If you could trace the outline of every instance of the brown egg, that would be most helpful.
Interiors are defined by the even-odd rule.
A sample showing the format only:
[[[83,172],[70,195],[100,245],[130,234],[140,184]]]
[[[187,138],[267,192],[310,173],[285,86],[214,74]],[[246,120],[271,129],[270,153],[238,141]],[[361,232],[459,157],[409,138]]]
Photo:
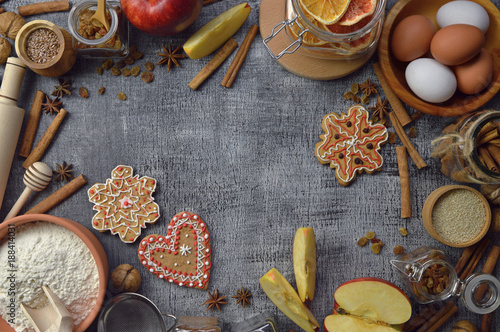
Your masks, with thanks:
[[[443,64],[452,66],[461,64],[468,61],[478,54],[484,44],[485,38],[481,30],[474,26],[465,24],[453,24],[438,30],[432,39],[430,47],[432,56],[438,61]]]
[[[491,54],[486,49],[482,48],[479,54],[464,64],[453,67],[453,70],[457,79],[457,87],[460,92],[467,94],[472,94],[479,93],[491,83],[493,75],[493,60]]]
[[[405,18],[395,28],[391,38],[391,50],[395,58],[401,61],[408,62],[423,56],[429,50],[432,39],[435,33],[435,27],[430,19],[422,15],[413,15]]]

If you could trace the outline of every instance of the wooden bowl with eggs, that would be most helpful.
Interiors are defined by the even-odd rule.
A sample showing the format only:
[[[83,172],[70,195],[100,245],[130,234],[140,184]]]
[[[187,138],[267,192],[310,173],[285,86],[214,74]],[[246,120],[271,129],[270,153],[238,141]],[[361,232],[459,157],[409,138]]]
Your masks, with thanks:
[[[391,52],[391,40],[393,32],[397,25],[405,18],[412,15],[424,15],[432,21],[437,31],[439,27],[436,21],[436,13],[441,6],[449,2],[449,0],[400,0],[395,4],[386,17],[379,43],[378,51],[380,64],[384,75],[390,86],[402,101],[419,111],[432,115],[446,117],[457,116],[477,110],[492,98],[500,89],[500,53],[496,50],[500,49],[500,12],[493,3],[488,0],[470,0],[482,6],[488,13],[490,20],[490,24],[485,36],[485,43],[483,47],[489,51],[493,59],[493,73],[492,82],[483,90],[477,94],[467,95],[462,93],[457,90],[453,96],[445,102],[437,103],[426,102],[413,93],[405,79],[405,71],[408,63],[397,60]]]

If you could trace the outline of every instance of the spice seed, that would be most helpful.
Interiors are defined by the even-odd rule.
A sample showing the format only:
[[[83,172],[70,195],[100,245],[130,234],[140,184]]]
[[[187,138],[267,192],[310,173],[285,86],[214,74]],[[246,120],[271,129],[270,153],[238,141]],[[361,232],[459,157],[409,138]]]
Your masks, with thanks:
[[[473,239],[480,233],[484,226],[486,219],[486,211],[483,203],[479,197],[473,192],[465,189],[457,189],[449,192],[440,197],[436,202],[432,211],[432,223],[435,230],[444,241],[456,244],[467,242]]]
[[[52,60],[59,53],[60,47],[60,42],[58,37],[55,32],[49,29],[45,28],[41,28],[35,30],[29,34],[26,40],[26,52],[29,59],[38,64],[46,63]]]
[[[144,82],[149,83],[153,81],[154,77],[153,73],[149,72],[146,71],[141,74],[141,77]]]
[[[123,92],[119,92],[118,94],[118,98],[123,101],[127,99],[126,93],[125,95]]]

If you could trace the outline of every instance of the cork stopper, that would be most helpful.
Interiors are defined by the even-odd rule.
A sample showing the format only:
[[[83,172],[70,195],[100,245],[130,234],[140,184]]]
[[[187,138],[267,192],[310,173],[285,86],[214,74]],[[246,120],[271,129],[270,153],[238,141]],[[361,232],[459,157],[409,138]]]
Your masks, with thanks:
[[[6,98],[13,101],[17,102],[17,100],[23,79],[26,70],[26,66],[21,60],[16,57],[8,57],[3,78],[0,89],[0,97]]]

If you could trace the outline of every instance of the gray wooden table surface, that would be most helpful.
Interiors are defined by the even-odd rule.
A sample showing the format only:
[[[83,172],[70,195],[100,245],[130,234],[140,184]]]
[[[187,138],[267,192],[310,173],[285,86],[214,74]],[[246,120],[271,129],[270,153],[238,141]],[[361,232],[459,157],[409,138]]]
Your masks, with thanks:
[[[97,236],[107,252],[111,272],[118,264],[129,263],[138,268],[143,280],[139,292],[154,301],[162,311],[179,315],[212,315],[221,317],[227,326],[266,310],[274,314],[280,331],[300,330],[271,303],[259,286],[259,278],[274,266],[295,286],[292,259],[293,236],[298,227],[312,226],[315,230],[318,256],[317,291],[310,308],[321,324],[333,307],[333,292],[341,283],[357,277],[381,277],[402,286],[401,280],[388,261],[395,257],[391,249],[398,244],[409,250],[425,245],[443,249],[455,263],[463,250],[445,246],[431,238],[426,232],[421,221],[422,206],[427,196],[438,187],[455,183],[440,173],[438,163],[430,157],[430,142],[451,119],[425,115],[414,124],[419,134],[412,141],[429,166],[420,170],[409,160],[412,208],[412,219],[400,219],[400,186],[394,145],[386,144],[381,151],[385,163],[381,172],[360,175],[348,188],[339,185],[331,168],[319,163],[314,155],[314,147],[322,133],[321,122],[324,115],[331,112],[345,112],[352,103],[341,96],[355,82],[360,83],[368,79],[378,83],[371,65],[377,60],[376,54],[363,68],[345,78],[329,81],[314,81],[295,76],[282,68],[268,55],[258,35],[232,88],[223,88],[220,83],[230,63],[226,61],[196,92],[186,86],[211,58],[181,60],[180,68],[155,67],[155,80],[147,85],[138,77],[113,76],[109,71],[98,77],[96,70],[102,60],[79,58],[71,71],[65,76],[73,79],[73,95],[62,99],[68,115],[42,160],[54,168],[64,161],[73,165],[75,175],[84,174],[89,184],[48,213],[74,220],[86,226]],[[243,309],[231,297],[221,311],[207,312],[202,304],[208,297],[207,292],[173,285],[157,278],[143,268],[137,258],[138,242],[128,245],[108,233],[100,233],[91,227],[93,211],[86,192],[91,185],[109,178],[112,169],[119,164],[132,166],[137,174],[155,178],[159,182],[154,197],[161,210],[161,220],[144,230],[143,234],[165,234],[171,216],[184,210],[199,214],[207,224],[212,237],[213,265],[208,291],[218,290],[229,297],[243,286],[253,293],[252,304]],[[218,14],[240,2],[223,0],[204,7],[198,20],[184,32],[170,37],[149,36],[130,26],[130,39],[145,55],[138,63],[142,66],[147,61],[157,62],[161,45],[180,45],[195,31]],[[27,70],[18,103],[28,111],[37,89],[50,94],[58,79],[39,76]],[[0,217],[4,217],[24,188],[22,159],[15,157]],[[373,231],[386,245],[379,255],[371,254],[369,247],[359,248],[355,242],[367,231]],[[234,37],[240,44],[251,24],[258,24],[259,0],[249,0],[253,12]],[[442,330],[447,331],[459,319],[469,319],[479,325],[481,317],[468,313],[458,299],[459,311]],[[63,185],[53,182],[42,192],[31,196],[21,214]],[[67,12],[34,16],[27,19],[47,19],[67,29]],[[35,142],[39,140],[54,117],[42,115]],[[12,0],[1,5],[9,11],[32,1]],[[500,109],[500,98],[497,94],[483,109]],[[87,87],[89,99],[78,96],[78,87]],[[409,235],[403,238],[397,230],[406,226]],[[117,99],[120,90],[128,95],[126,102]],[[107,87],[104,95],[97,95],[99,86]],[[500,245],[498,237],[490,235],[493,243]],[[388,0],[388,10],[396,1]],[[493,274],[500,276],[500,265]],[[369,107],[376,102],[372,97]]]

